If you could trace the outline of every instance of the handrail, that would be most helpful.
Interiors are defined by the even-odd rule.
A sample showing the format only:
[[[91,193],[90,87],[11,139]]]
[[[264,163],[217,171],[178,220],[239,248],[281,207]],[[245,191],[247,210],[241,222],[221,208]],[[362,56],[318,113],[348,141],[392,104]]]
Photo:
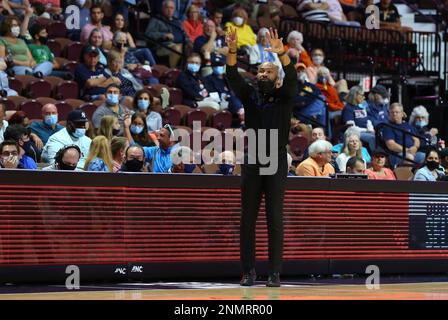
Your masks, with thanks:
[[[381,133],[381,129],[384,127],[388,127],[398,131],[402,132],[403,136],[403,143],[404,143],[407,135],[409,135],[415,137],[419,139],[424,140],[430,144],[431,142],[427,137],[407,131],[398,127],[395,125],[388,123],[383,123],[376,124],[375,131],[376,144],[379,145]],[[396,153],[391,150],[389,150],[386,145],[385,151],[389,153],[390,154],[401,157],[404,160],[409,161],[415,164],[419,164],[413,160],[407,159],[406,156],[406,150],[405,146],[403,146],[402,155],[400,156]]]

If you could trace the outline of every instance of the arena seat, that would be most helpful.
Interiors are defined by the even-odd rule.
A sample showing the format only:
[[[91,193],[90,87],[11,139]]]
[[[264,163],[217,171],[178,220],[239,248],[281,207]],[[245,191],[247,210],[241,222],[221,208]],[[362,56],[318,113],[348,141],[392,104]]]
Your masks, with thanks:
[[[50,39],[47,41],[47,45],[55,57],[60,57],[62,53],[63,48],[62,47],[61,43],[57,41],[54,39]]]
[[[177,78],[181,72],[181,70],[177,69],[171,69],[166,71],[165,71],[161,77],[160,78],[160,82],[170,87],[174,87],[175,83],[175,82]]]
[[[413,168],[412,166],[399,166],[394,169],[394,172],[397,180],[412,180],[414,173],[412,172]]]
[[[48,38],[66,37],[67,31],[67,29],[65,23],[60,21],[54,21],[47,25]]]
[[[0,100],[0,104],[1,103],[6,106],[6,111],[11,110],[16,110],[16,106],[14,102],[11,100],[7,98],[1,98]]]
[[[48,103],[56,104],[54,103],[58,102],[54,99],[50,97],[37,97],[36,100],[40,102],[43,106],[44,105]]]
[[[181,116],[181,115],[180,111],[172,107],[171,107],[162,111],[161,115],[163,120],[163,125],[168,124],[170,124],[176,126],[180,124]]]
[[[56,76],[46,76],[45,75],[44,80],[50,83],[51,85],[52,92],[52,96],[54,97],[56,86],[63,81],[65,81],[61,78]]]
[[[156,65],[151,66],[153,76],[157,78],[160,78],[166,71],[170,70],[170,68],[164,65],[158,64],[154,64]]]
[[[173,104],[173,108],[179,110],[181,114],[181,123],[185,123],[185,119],[187,114],[194,109],[186,105],[179,104],[175,104],[174,106]]]
[[[177,105],[182,104],[183,99],[183,95],[182,90],[179,89],[174,87],[169,87],[171,88],[168,88],[170,95],[170,100],[169,104],[172,105]]]
[[[212,114],[211,122],[211,126],[221,131],[227,128],[230,128],[232,123],[232,118],[233,118],[232,114],[228,111],[227,110],[223,110]]]
[[[19,105],[23,102],[29,99],[25,98],[27,97],[19,96],[9,96],[11,97],[7,97],[7,101],[8,100],[13,102],[15,106],[14,110],[18,110]]]
[[[65,102],[69,104],[74,109],[79,108],[83,103],[84,105],[85,101],[78,99],[65,99]]]
[[[23,86],[22,82],[18,79],[15,77],[9,77],[8,80],[8,82],[10,89],[14,90],[20,95],[22,94]]]
[[[21,82],[22,88],[20,95],[21,94],[25,95],[27,87],[30,82],[39,80],[39,79],[31,75],[16,75],[15,78]]]
[[[52,89],[51,84],[43,79],[39,79],[34,81],[29,82],[25,90],[26,90],[26,96],[31,97],[29,98],[46,97],[50,97],[51,95]]]
[[[73,42],[69,44],[68,44],[66,48],[65,56],[68,60],[73,61],[80,61],[82,49],[84,45],[80,42]]]
[[[69,61],[63,65],[64,70],[66,70],[73,74],[74,75],[76,68],[79,63],[76,61]]]
[[[188,112],[186,116],[186,125],[192,128],[193,126],[193,122],[196,121],[200,121],[202,127],[206,126],[207,118],[207,113],[202,110],[198,109],[194,109],[194,110]]]
[[[305,151],[308,146],[308,141],[305,136],[298,135],[294,135],[289,141],[289,150],[294,161],[295,160],[303,160],[304,151]]]
[[[203,106],[205,107],[199,107],[196,109],[201,110],[207,114],[207,122],[209,122],[214,114],[219,111],[212,107]]]
[[[58,112],[58,116],[60,120],[66,120],[66,119],[68,115],[73,109],[73,107],[68,103],[64,101],[59,101],[54,104],[56,105]]]
[[[27,100],[23,102],[19,105],[18,110],[22,111],[27,115],[29,119],[40,119],[42,116],[41,107],[42,109],[42,104],[38,101],[34,99],[30,99],[32,100]]]
[[[65,99],[75,99],[78,97],[79,93],[78,85],[76,82],[72,81],[62,81],[56,86],[54,94],[55,98],[60,99],[58,100]]]

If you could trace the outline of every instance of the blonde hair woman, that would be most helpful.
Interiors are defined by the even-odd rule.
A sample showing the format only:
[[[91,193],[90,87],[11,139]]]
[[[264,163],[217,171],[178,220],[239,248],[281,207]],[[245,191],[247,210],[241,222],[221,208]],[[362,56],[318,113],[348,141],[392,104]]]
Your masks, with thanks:
[[[346,169],[346,166],[348,159],[354,156],[362,159],[366,165],[366,163],[362,155],[362,144],[359,135],[355,134],[349,134],[346,138],[342,148],[342,151],[336,159],[336,162],[340,171],[345,173]]]
[[[105,136],[99,135],[93,139],[91,144],[89,153],[86,160],[84,168],[85,171],[96,171],[113,172],[113,161],[110,144],[108,140]]]
[[[100,127],[98,130],[98,135],[101,135],[106,137],[109,142],[110,143],[113,137],[118,135],[120,132],[120,125],[117,117],[113,115],[106,115],[101,118]]]

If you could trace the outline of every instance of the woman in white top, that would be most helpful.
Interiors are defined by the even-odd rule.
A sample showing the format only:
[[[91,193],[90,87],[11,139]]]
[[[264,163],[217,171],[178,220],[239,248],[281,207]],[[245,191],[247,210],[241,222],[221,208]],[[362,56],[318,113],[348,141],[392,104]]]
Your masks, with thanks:
[[[359,135],[352,134],[347,136],[343,145],[342,151],[336,159],[336,162],[340,171],[345,173],[346,169],[346,164],[349,158],[356,156],[363,159],[365,166],[366,162],[362,156],[362,144]]]

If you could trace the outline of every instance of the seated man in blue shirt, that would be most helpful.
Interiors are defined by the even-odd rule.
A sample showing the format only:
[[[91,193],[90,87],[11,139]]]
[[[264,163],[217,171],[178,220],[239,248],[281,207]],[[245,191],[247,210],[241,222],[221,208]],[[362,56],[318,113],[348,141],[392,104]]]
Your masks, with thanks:
[[[20,148],[16,141],[9,140],[4,140],[0,145],[0,168],[5,169],[24,169],[20,161]]]
[[[101,100],[105,99],[104,95],[107,87],[111,84],[121,85],[121,80],[114,76],[109,77],[104,73],[104,69],[99,66],[99,49],[94,46],[88,45],[83,48],[82,55],[82,63],[78,65],[75,71],[75,79],[78,84],[81,93],[80,95],[83,99],[88,101]]]
[[[13,141],[17,143],[19,147],[19,153],[18,157],[19,161],[18,166],[19,168],[28,169],[37,169],[37,163],[40,159],[40,153],[30,138],[30,129],[26,128],[22,125],[9,125],[5,131],[4,136],[4,141]]]
[[[388,122],[389,106],[389,94],[387,90],[384,86],[380,85],[375,85],[371,90],[368,97],[368,101],[367,114],[368,118],[372,123],[374,127],[379,123]]]
[[[425,158],[416,154],[420,144],[419,139],[408,134],[403,141],[403,131],[393,129],[385,126],[382,131],[382,138],[386,146],[389,150],[394,152],[398,155],[403,155],[403,147],[406,152],[406,158],[417,162]],[[415,129],[408,123],[403,121],[404,114],[403,107],[400,103],[394,103],[390,106],[389,113],[389,123],[400,129],[416,134]],[[392,154],[389,158],[390,165],[392,168],[401,163],[404,160]]]
[[[197,37],[194,43],[193,51],[201,55],[202,59],[205,59],[204,52],[211,52],[211,61],[220,61],[224,66],[226,62],[226,56],[228,52],[228,48],[226,45],[224,36],[218,36],[216,31],[216,27],[215,23],[211,20],[207,20],[204,24],[203,29],[203,35]]]
[[[150,164],[151,172],[168,173],[172,166],[171,153],[173,146],[173,142],[171,139],[174,135],[174,128],[168,124],[160,129],[158,138],[159,146],[149,147],[143,147],[145,157]]]
[[[51,103],[47,103],[42,108],[42,121],[35,121],[31,123],[30,127],[31,131],[37,135],[42,141],[44,145],[47,143],[49,137],[60,130],[64,128],[62,125],[58,124],[58,111],[56,106]]]

